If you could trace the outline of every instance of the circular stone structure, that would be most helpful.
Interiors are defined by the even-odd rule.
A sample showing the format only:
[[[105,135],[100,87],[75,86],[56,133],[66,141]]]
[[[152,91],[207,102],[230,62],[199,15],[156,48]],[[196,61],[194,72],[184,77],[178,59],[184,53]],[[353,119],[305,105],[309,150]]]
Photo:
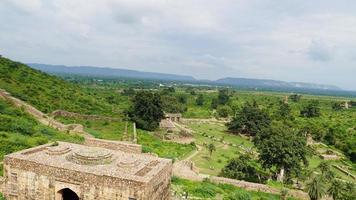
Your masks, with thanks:
[[[127,158],[122,158],[118,164],[116,165],[120,168],[124,168],[125,169],[129,168],[133,168],[139,165],[140,163],[140,161],[133,157],[125,157]]]
[[[46,148],[46,153],[49,155],[62,155],[67,153],[71,151],[71,148],[67,146],[51,146]]]
[[[113,156],[111,151],[104,149],[92,148],[88,148],[86,149],[82,149],[78,151],[74,152],[69,156],[68,155],[67,159],[77,164],[86,165],[100,165],[109,164],[112,162],[112,158]]]

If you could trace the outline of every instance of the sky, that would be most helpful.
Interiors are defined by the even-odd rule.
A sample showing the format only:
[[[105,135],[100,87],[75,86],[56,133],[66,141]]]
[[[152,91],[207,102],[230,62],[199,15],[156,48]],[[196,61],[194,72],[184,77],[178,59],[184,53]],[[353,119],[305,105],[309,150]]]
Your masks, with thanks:
[[[352,0],[150,0],[0,0],[0,54],[11,59],[27,63],[36,63],[110,67],[186,75],[191,75],[196,78],[213,80],[225,77],[234,77],[257,78],[328,84],[335,85],[347,90],[356,90],[356,1]]]

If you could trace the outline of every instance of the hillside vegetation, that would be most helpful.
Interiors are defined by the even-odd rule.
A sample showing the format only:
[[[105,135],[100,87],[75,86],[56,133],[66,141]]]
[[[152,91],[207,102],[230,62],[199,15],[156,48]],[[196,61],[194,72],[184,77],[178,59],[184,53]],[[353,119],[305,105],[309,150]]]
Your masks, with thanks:
[[[52,141],[68,141],[72,142],[79,143],[83,141],[83,137],[76,135],[71,135],[59,132],[46,126],[42,125],[22,110],[14,107],[14,106],[0,98],[0,162],[3,160],[4,156],[10,153],[24,149],[40,145],[45,144]],[[2,173],[2,165],[0,165],[0,176]]]
[[[107,100],[93,92],[84,89],[77,85],[72,84],[54,76],[49,75],[29,67],[21,63],[12,61],[6,58],[0,57],[0,88],[9,92],[14,96],[23,100],[31,104],[43,112],[48,113],[58,109],[63,109],[69,111],[92,114],[112,114],[112,106],[107,101]]]

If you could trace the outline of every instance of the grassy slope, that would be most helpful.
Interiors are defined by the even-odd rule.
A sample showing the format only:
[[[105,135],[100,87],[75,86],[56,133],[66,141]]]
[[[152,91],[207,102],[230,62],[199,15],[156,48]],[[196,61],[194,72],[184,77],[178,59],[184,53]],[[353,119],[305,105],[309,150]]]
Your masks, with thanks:
[[[10,104],[1,99],[0,100],[0,161],[3,159],[4,155],[17,151],[39,145],[58,140],[63,141],[68,141],[78,143],[83,142],[83,137],[75,135],[70,135],[63,133],[57,131],[46,126],[40,124],[34,119],[20,109],[14,107]],[[3,173],[0,167],[0,175]]]
[[[203,147],[202,151],[193,158],[193,160],[200,169],[201,173],[204,173],[214,175],[219,175],[220,171],[227,163],[231,159],[241,154],[242,149],[241,148],[225,145],[219,141],[215,141],[206,136],[213,136],[219,140],[223,138],[223,140],[236,145],[240,145],[245,148],[251,148],[253,145],[251,141],[244,137],[227,134],[225,126],[222,124],[198,124],[192,123],[188,125],[195,132],[194,136],[196,139],[196,144],[197,144]],[[211,158],[208,149],[203,144],[209,144],[212,143],[216,146],[216,151],[212,153]]]
[[[67,82],[59,78],[41,72],[33,69],[21,63],[15,62],[0,56],[0,88],[5,89],[13,95],[31,104],[40,110],[46,113],[59,109],[64,109],[70,111],[85,113],[104,114],[111,114],[112,108],[105,100],[95,93],[91,93],[76,85]]]

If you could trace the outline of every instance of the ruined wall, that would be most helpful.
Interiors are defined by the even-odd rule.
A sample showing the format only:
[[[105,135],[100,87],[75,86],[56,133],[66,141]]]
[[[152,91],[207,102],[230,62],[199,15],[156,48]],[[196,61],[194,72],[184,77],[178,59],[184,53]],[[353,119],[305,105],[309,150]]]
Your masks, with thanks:
[[[91,138],[86,138],[84,145],[94,147],[99,147],[113,150],[118,151],[122,151],[127,153],[131,153],[140,154],[142,151],[142,146],[140,145],[127,143],[123,142],[106,140]]]
[[[84,130],[83,126],[79,124],[72,124],[66,125],[55,120],[44,113],[40,111],[34,107],[21,100],[11,96],[12,95],[4,90],[0,89],[0,98],[2,98],[10,102],[17,107],[24,108],[24,110],[35,118],[41,123],[44,125],[49,126],[60,131],[67,131],[70,133],[85,133]]]
[[[133,181],[123,180],[116,178],[99,176],[78,172],[46,166],[42,166],[35,163],[28,162],[10,158],[6,158],[4,168],[5,166],[5,173],[6,181],[4,193],[7,200],[59,200],[61,197],[58,191],[68,188],[75,192],[82,200],[95,200],[99,199],[104,200],[128,200],[129,197],[141,200],[169,200],[170,171],[166,171],[172,166],[168,166],[162,173],[158,175],[159,179],[148,184],[141,183]]]
[[[99,120],[116,121],[120,121],[123,119],[119,118],[109,117],[97,115],[89,115],[77,113],[67,111],[63,110],[56,110],[51,113],[50,116],[55,117],[61,116],[62,117],[79,118],[87,120]]]
[[[156,175],[154,179],[152,179],[148,185],[148,187],[149,187],[147,191],[150,196],[152,200],[161,200],[161,199],[165,200],[169,200],[170,198],[170,185],[172,174],[172,165],[171,163],[167,165],[166,166],[161,172]]]

